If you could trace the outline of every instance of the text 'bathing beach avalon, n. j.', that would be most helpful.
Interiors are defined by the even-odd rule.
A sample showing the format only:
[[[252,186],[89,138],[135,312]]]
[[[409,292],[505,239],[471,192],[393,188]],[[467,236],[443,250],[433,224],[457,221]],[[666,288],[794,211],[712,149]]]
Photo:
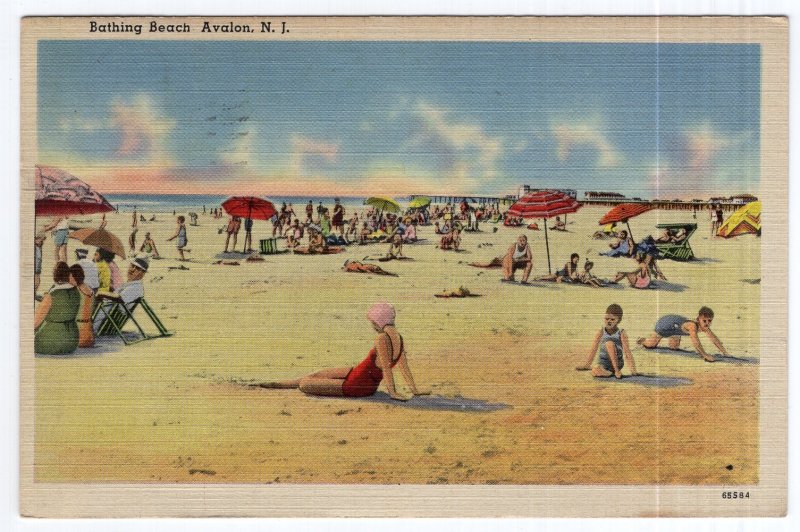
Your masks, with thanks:
[[[204,21],[199,29],[187,23],[179,24],[161,24],[153,20],[148,25],[138,24],[129,24],[122,22],[110,22],[102,23],[92,20],[89,24],[89,33],[131,33],[140,36],[147,27],[147,33],[190,33],[195,30],[204,33],[269,33],[284,34],[289,32],[286,21],[275,23],[271,21],[261,21],[257,27],[246,24],[237,24],[233,22],[223,23],[212,23],[208,21]]]

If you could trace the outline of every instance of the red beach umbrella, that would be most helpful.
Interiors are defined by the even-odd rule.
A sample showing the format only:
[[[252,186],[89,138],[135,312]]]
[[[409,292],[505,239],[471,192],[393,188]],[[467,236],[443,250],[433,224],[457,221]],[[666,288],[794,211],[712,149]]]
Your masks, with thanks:
[[[508,212],[511,216],[526,218],[538,218],[547,219],[559,215],[564,215],[575,212],[582,206],[575,198],[564,192],[557,190],[537,190],[524,195],[516,202],[511,207]],[[548,263],[548,272],[551,273],[549,246],[547,231],[547,223],[544,223],[547,255]]]
[[[100,194],[89,185],[77,177],[63,170],[53,167],[36,165],[35,184],[35,216],[51,216],[101,213],[113,211],[113,206]]]
[[[629,219],[639,215],[652,209],[652,205],[637,203],[622,203],[613,208],[600,219],[599,225],[605,225],[612,223],[624,222],[628,227],[629,235],[633,238],[632,232],[628,222]]]
[[[222,206],[229,215],[244,218],[263,220],[270,220],[277,212],[273,204],[265,199],[253,196],[235,196],[223,201]]]

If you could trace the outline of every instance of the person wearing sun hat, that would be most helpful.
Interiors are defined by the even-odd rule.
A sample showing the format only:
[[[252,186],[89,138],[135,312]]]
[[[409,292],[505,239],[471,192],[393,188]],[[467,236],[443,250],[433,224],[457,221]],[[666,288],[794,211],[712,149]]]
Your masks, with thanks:
[[[367,318],[378,333],[374,346],[364,360],[354,367],[324,369],[302,378],[287,381],[271,382],[260,384],[264,388],[289,389],[296,388],[309,395],[345,397],[363,397],[375,394],[381,382],[385,382],[388,394],[392,399],[405,401],[411,398],[403,395],[396,390],[393,369],[397,365],[413,395],[427,395],[431,391],[418,391],[409,367],[403,339],[395,327],[396,312],[391,304],[384,302],[376,302],[370,308],[367,314]]]
[[[122,285],[116,294],[103,294],[97,298],[101,305],[111,306],[113,300],[122,301],[126,306],[130,306],[134,302],[144,297],[144,288],[143,279],[149,268],[149,261],[146,255],[138,255],[131,260],[127,271],[127,282]],[[95,333],[106,317],[106,313],[101,311],[96,314],[94,325]]]

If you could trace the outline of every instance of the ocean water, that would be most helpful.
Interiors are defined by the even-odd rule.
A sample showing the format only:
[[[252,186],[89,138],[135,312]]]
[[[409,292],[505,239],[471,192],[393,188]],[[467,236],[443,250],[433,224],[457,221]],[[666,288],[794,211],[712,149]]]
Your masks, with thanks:
[[[207,211],[216,208],[221,208],[221,203],[231,196],[215,195],[191,195],[111,194],[104,197],[121,212],[131,212],[135,208],[144,215],[150,212],[157,213],[173,213],[184,214],[191,212],[202,213],[204,205]],[[320,201],[325,206],[332,210],[334,203],[334,197],[301,197],[263,197],[275,205],[276,209],[280,209],[282,202],[291,203],[298,216],[304,216],[305,206],[312,199],[315,210]],[[340,197],[340,201],[346,209],[364,208],[364,197]],[[395,198],[403,206],[408,198]]]

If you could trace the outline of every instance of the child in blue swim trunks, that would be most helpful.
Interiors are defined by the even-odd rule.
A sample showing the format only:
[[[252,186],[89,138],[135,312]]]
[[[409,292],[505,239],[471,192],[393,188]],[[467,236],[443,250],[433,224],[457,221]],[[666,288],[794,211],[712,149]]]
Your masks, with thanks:
[[[715,357],[705,351],[698,337],[698,332],[703,331],[724,356],[728,354],[721,341],[710,329],[714,316],[713,310],[705,306],[700,308],[696,320],[691,320],[685,317],[677,315],[665,315],[658,320],[655,326],[655,332],[648,338],[641,338],[637,340],[638,344],[649,349],[657,347],[663,338],[668,338],[668,348],[675,350],[680,349],[681,336],[689,336],[692,343],[698,354],[707,362],[715,362]]]
[[[632,376],[638,375],[629,345],[628,338],[624,330],[617,328],[623,316],[622,308],[617,304],[610,304],[607,309],[604,318],[604,326],[596,333],[586,364],[575,368],[579,371],[591,371],[594,377],[606,378],[614,376],[618,379],[622,378],[621,371],[626,361],[629,364]],[[591,366],[599,349],[599,359],[597,365]]]

